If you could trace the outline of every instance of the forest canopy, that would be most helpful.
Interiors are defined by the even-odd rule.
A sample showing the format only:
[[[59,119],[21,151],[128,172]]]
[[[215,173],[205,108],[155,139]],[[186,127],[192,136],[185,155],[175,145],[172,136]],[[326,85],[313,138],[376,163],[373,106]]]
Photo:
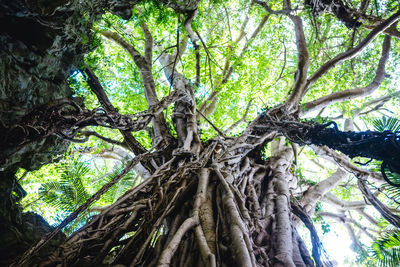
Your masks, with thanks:
[[[106,12],[92,23],[86,22],[90,34],[80,36],[81,45],[88,50],[81,62],[71,70],[67,81],[74,95],[32,111],[21,124],[27,140],[34,141],[54,135],[70,142],[67,152],[37,170],[18,169],[14,176],[21,187],[18,204],[25,210],[41,214],[55,229],[14,262],[15,266],[32,262],[48,266],[117,266],[311,266],[357,265],[362,266],[398,266],[400,261],[399,217],[400,185],[400,98],[400,46],[397,22],[400,17],[399,3],[395,1],[312,1],[270,1],[254,0],[164,1],[136,1],[118,13]],[[44,258],[31,257],[60,230],[66,234],[66,240]],[[334,244],[335,236],[345,239],[352,252],[347,255]],[[5,147],[21,145],[20,140],[10,138]]]

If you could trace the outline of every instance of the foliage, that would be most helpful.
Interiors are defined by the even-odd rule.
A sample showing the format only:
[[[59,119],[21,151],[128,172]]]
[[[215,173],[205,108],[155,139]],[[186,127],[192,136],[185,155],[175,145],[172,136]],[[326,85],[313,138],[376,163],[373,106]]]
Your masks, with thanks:
[[[372,120],[372,124],[374,128],[378,131],[382,132],[385,131],[389,131],[396,132],[400,130],[400,120],[396,118],[392,117],[381,116],[383,117],[379,119],[379,118]]]
[[[399,266],[400,262],[400,232],[397,230],[385,233],[382,237],[374,241],[371,247],[370,252],[373,263],[375,263],[375,266],[383,266],[392,267]]]

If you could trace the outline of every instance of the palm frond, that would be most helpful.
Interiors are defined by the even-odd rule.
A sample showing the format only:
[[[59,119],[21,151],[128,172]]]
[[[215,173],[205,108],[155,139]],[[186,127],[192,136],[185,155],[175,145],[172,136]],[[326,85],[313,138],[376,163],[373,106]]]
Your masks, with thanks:
[[[400,231],[397,230],[387,233],[382,237],[374,241],[372,245],[370,250],[372,261],[378,266],[396,267],[400,265]]]
[[[390,131],[395,132],[400,131],[400,120],[396,119],[398,118],[382,116],[382,118],[374,119],[371,121],[373,126],[376,130],[381,132],[386,131]]]
[[[43,184],[39,189],[39,195],[43,201],[57,209],[61,212],[72,212],[80,205],[84,203],[90,196],[84,186],[82,179],[90,170],[87,163],[78,158],[72,161],[68,164],[64,164],[59,168],[62,172],[61,177],[59,181],[54,181]]]

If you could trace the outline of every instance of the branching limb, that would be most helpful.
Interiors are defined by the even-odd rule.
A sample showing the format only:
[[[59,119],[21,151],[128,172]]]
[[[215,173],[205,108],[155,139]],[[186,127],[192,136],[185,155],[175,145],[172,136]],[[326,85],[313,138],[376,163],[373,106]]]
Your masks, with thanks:
[[[352,218],[348,217],[344,212],[339,214],[330,212],[319,212],[318,215],[323,217],[335,219],[336,220],[346,224],[350,224],[350,223],[354,225],[367,235],[369,237],[372,239],[374,239],[374,238],[368,230],[372,230],[362,225],[358,222]]]
[[[155,84],[154,79],[152,73],[152,52],[153,40],[150,32],[146,24],[142,23],[141,26],[144,32],[145,38],[145,56],[143,56],[138,52],[134,46],[126,41],[118,34],[114,32],[108,31],[100,31],[101,34],[107,38],[115,42],[125,49],[128,52],[139,69],[142,77],[145,94],[146,99],[149,106],[157,105],[159,101],[157,95],[155,88]],[[158,143],[160,140],[167,139],[172,139],[172,136],[167,126],[163,113],[154,116],[153,122],[154,136],[154,143]],[[163,140],[167,143],[169,141]]]
[[[365,104],[361,107],[352,111],[352,112],[354,115],[354,117],[356,117],[360,115],[365,115],[371,112],[376,111],[383,107],[384,104],[394,98],[399,97],[400,97],[400,91],[396,91],[394,92],[372,100]],[[365,111],[362,110],[364,110],[370,107],[370,109]]]
[[[346,60],[350,59],[354,57],[365,49],[369,43],[373,40],[382,32],[399,19],[400,15],[400,10],[380,24],[373,30],[356,46],[336,56],[332,59],[328,61],[324,64],[313,74],[307,80],[306,87],[308,88],[331,69],[340,63]],[[305,90],[304,94],[307,92]]]
[[[309,112],[314,110],[323,108],[332,104],[349,100],[360,97],[366,96],[371,94],[379,87],[383,80],[385,76],[385,65],[389,57],[390,45],[391,41],[391,37],[386,35],[382,47],[382,52],[376,72],[374,80],[368,85],[364,87],[347,90],[336,92],[307,103],[303,105],[303,110],[301,116]]]
[[[223,73],[223,78],[216,84],[215,88],[208,98],[201,104],[199,109],[203,114],[207,116],[211,114],[215,110],[216,102],[218,101],[217,97],[221,91],[221,87],[226,83],[227,83],[233,72],[236,63],[231,64],[231,63],[228,57],[226,58],[225,67]],[[257,37],[261,30],[265,25],[268,20],[269,15],[264,16],[256,28],[253,32],[251,36],[244,45],[239,55],[241,59],[248,48],[254,40]],[[235,39],[239,42],[242,39],[240,38]]]
[[[126,147],[126,144],[123,142],[118,141],[111,138],[108,138],[101,135],[94,131],[81,131],[77,133],[80,135],[85,136],[84,140],[87,140],[90,136],[94,136],[106,142],[117,145],[124,147]]]
[[[294,86],[292,92],[288,98],[286,102],[289,111],[292,109],[297,109],[302,96],[303,96],[306,89],[307,72],[309,67],[309,54],[305,37],[304,32],[303,23],[300,17],[290,15],[289,17],[293,22],[295,26],[296,42],[297,49],[298,53],[298,60],[297,69],[295,75],[295,81]]]
[[[246,108],[245,112],[241,118],[233,124],[227,128],[227,129],[222,132],[225,134],[226,134],[230,132],[237,127],[240,123],[245,122],[246,119],[248,115],[252,102],[254,99],[253,97],[249,102]]]
[[[87,76],[87,82],[92,91],[94,92],[102,106],[108,111],[112,111],[117,112],[116,108],[112,104],[99,80],[95,74],[85,62],[84,72],[85,72]],[[124,141],[129,148],[136,154],[141,154],[147,151],[133,136],[130,132],[119,130],[124,137]]]
[[[378,200],[374,194],[370,191],[365,182],[365,179],[369,177],[365,175],[359,175],[358,178],[358,184],[360,189],[363,194],[368,200],[380,213],[388,222],[397,227],[400,227],[400,218],[399,216],[394,214],[382,203]]]

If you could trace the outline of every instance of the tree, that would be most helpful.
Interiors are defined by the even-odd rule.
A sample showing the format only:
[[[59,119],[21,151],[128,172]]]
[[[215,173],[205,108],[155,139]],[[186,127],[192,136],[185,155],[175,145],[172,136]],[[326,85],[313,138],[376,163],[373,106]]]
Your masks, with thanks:
[[[132,19],[126,21],[107,13],[93,28],[102,44],[89,55],[71,82],[77,94],[85,95],[85,107],[71,99],[64,99],[32,111],[21,125],[24,139],[34,142],[50,135],[57,135],[74,142],[85,142],[92,136],[121,147],[136,155],[123,170],[13,264],[17,266],[31,263],[31,257],[50,239],[135,167],[143,182],[129,190],[115,202],[93,217],[47,257],[39,260],[40,266],[83,266],[107,264],[158,266],[328,266],[332,263],[325,257],[321,243],[311,219],[320,200],[340,207],[340,213],[319,212],[318,216],[337,218],[345,223],[356,245],[363,249],[354,232],[353,225],[371,236],[371,231],[350,217],[349,210],[356,211],[376,226],[378,222],[367,213],[366,206],[371,203],[389,223],[399,228],[400,219],[395,210],[382,203],[368,185],[378,186],[385,181],[381,173],[358,167],[347,157],[363,156],[383,161],[391,171],[397,172],[399,138],[397,132],[340,132],[336,123],[317,123],[324,112],[331,114],[339,111],[345,122],[346,130],[352,130],[358,117],[379,110],[397,94],[385,72],[396,74],[395,63],[388,64],[390,52],[397,53],[393,40],[399,36],[395,25],[400,15],[391,2],[378,9],[367,1],[347,6],[341,1],[309,1],[305,3],[285,1],[231,1],[169,1],[134,3]],[[317,155],[328,158],[335,164],[329,177],[313,183],[303,176],[298,165],[300,154],[298,144],[311,146]],[[344,201],[330,192],[349,175],[357,178],[357,185],[367,201]],[[296,228],[302,221],[310,231],[312,244],[311,256]],[[18,134],[2,145],[6,148],[20,144]],[[17,132],[17,127],[1,126],[5,137]],[[114,130],[84,129],[96,126],[118,130],[123,139],[118,141]],[[94,101],[89,94],[89,90],[95,95],[101,107],[94,107]],[[377,143],[386,145],[382,153],[376,151]],[[118,99],[130,102],[115,106]],[[301,120],[306,116],[314,118],[312,122]],[[333,14],[317,16],[321,11]],[[111,53],[119,53],[119,57],[111,57]]]

